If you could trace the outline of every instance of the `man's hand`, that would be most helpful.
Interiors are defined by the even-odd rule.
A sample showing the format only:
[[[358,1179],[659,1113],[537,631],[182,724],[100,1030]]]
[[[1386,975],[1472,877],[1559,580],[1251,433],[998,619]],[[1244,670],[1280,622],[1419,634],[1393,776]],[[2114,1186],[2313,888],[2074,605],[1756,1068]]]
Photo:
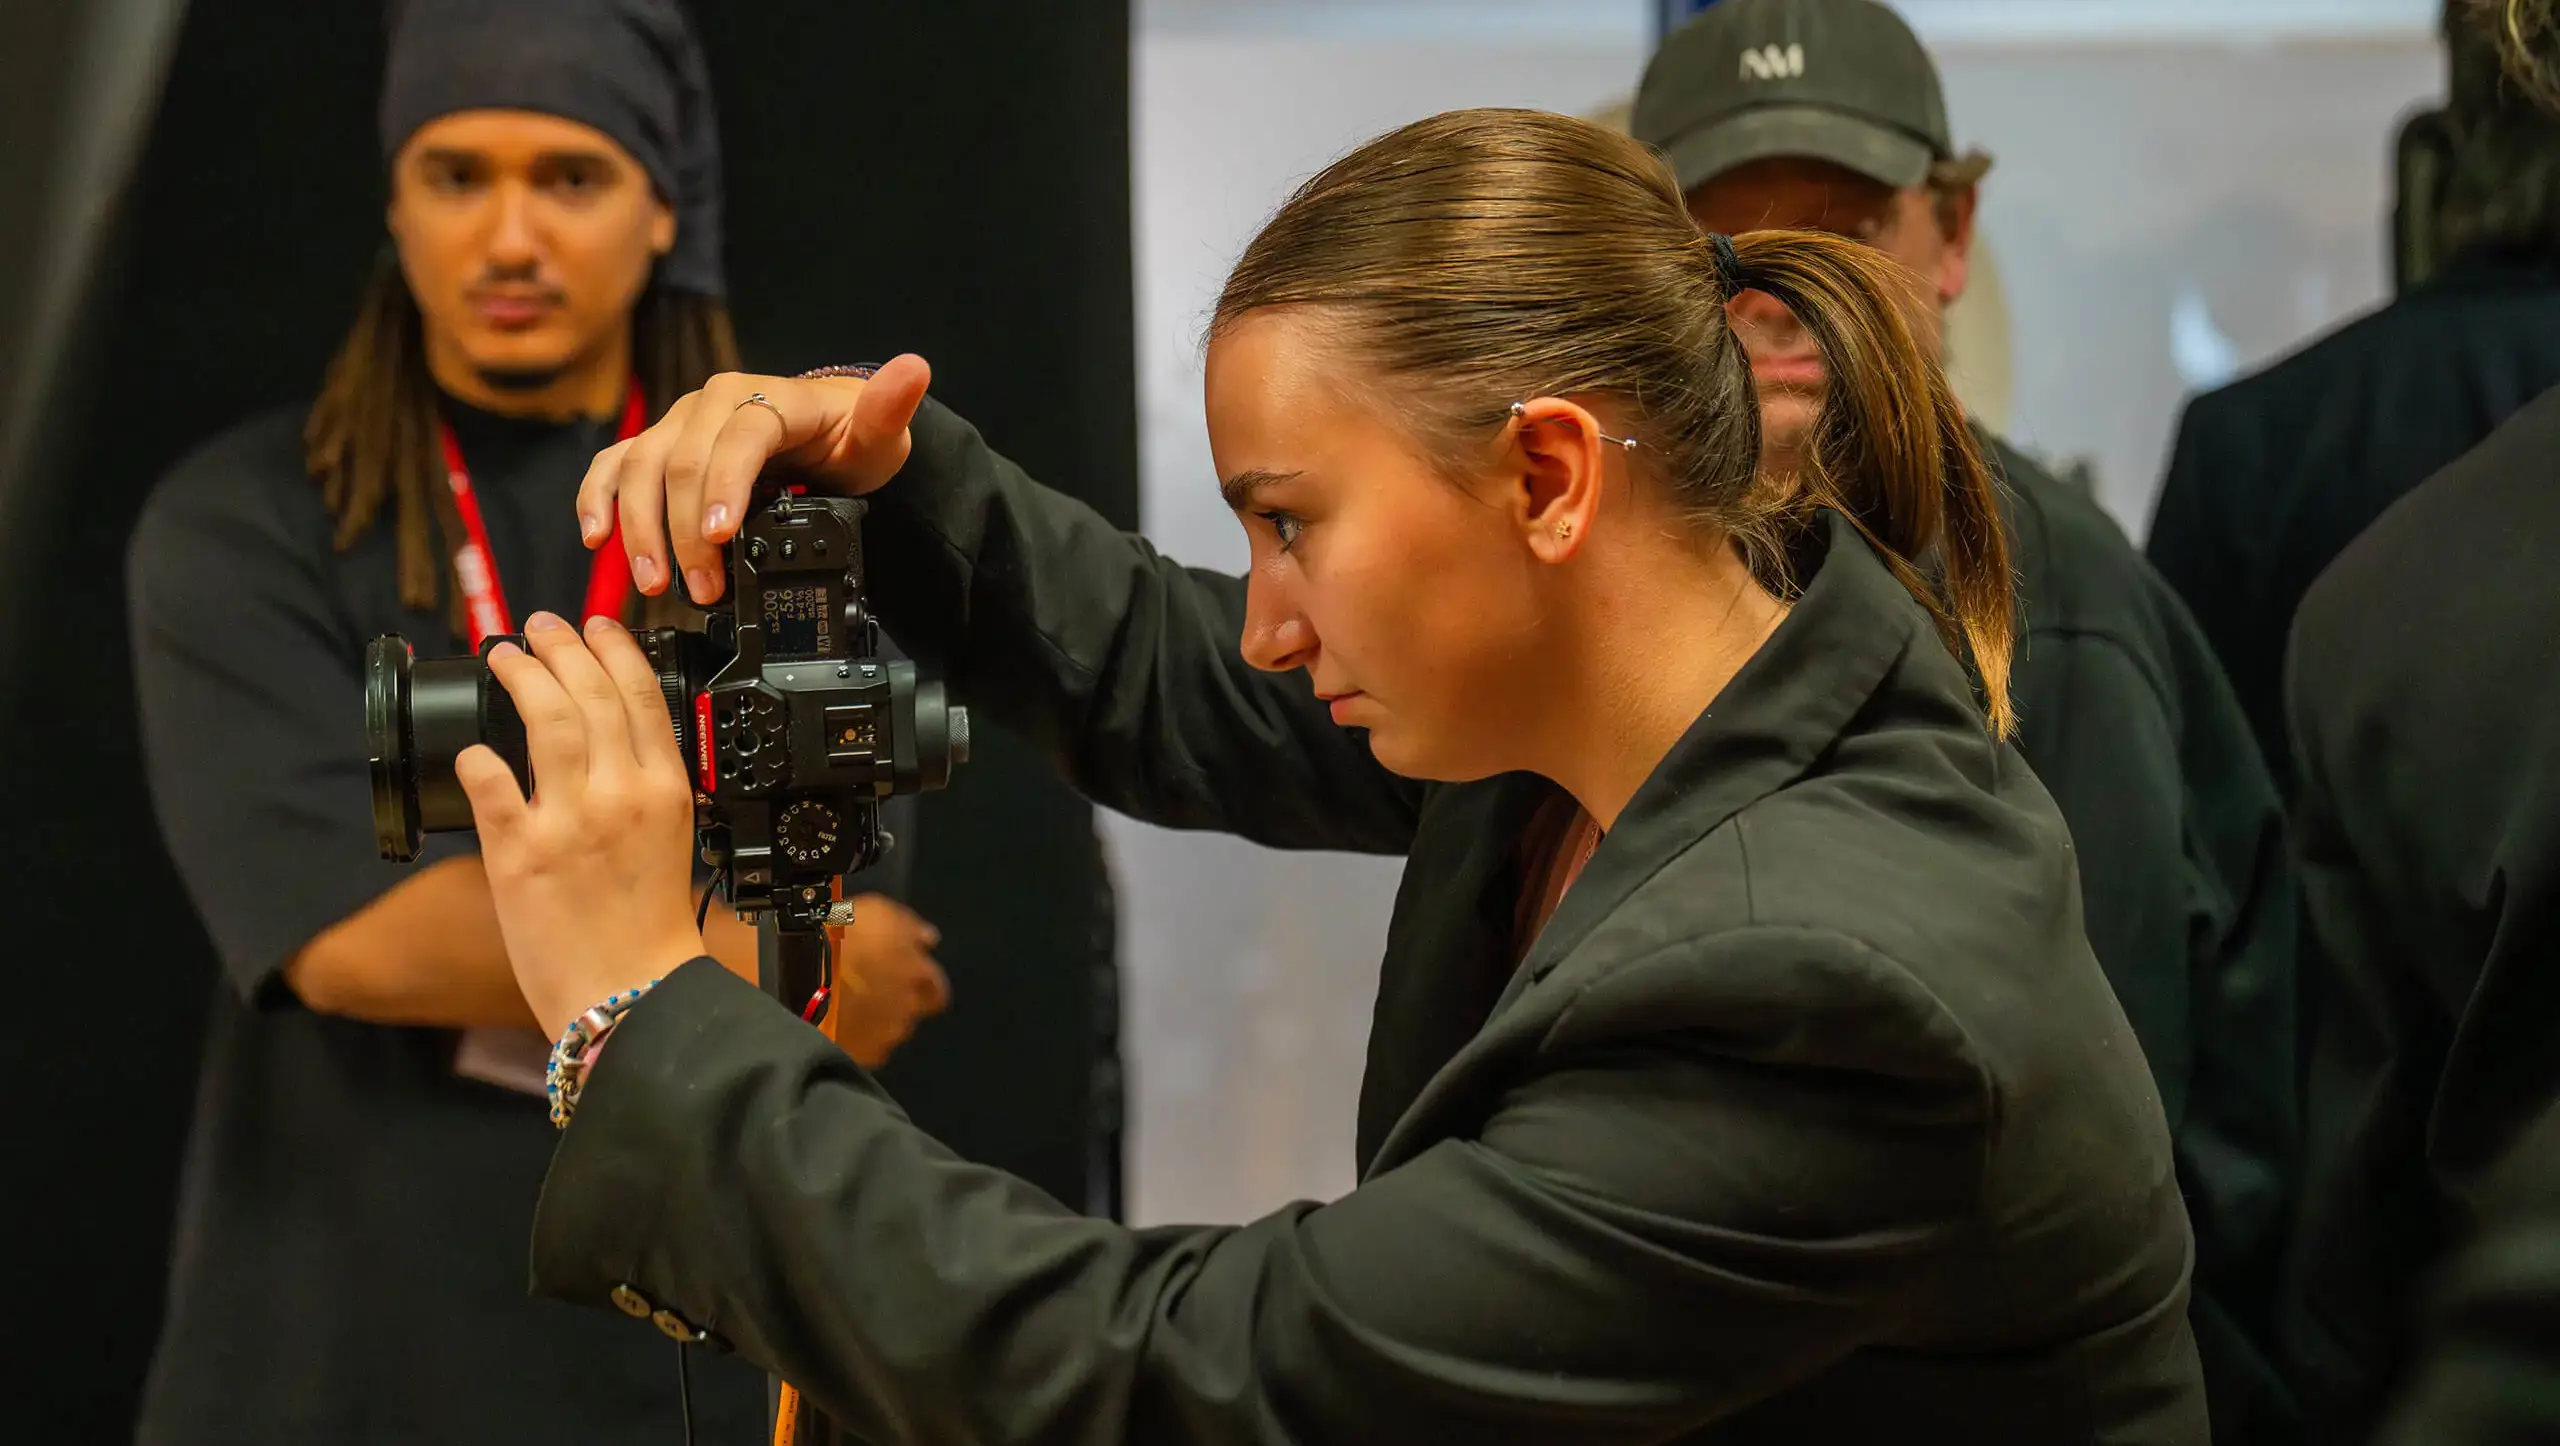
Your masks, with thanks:
[[[863,1067],[877,1069],[910,1037],[921,1020],[942,1012],[951,1000],[948,982],[931,952],[939,940],[939,930],[897,900],[868,893],[855,899],[854,922],[834,934],[835,992],[825,1024],[827,1033]]]
[[[713,603],[726,587],[719,550],[744,520],[754,482],[770,462],[824,489],[856,496],[884,485],[904,464],[911,449],[907,428],[930,383],[930,368],[911,353],[894,358],[867,381],[850,378],[800,380],[735,373],[720,374],[675,403],[649,429],[598,454],[577,498],[580,531],[590,549],[605,543],[617,515],[637,588],[655,596],[680,575],[697,604]],[[674,544],[671,566],[663,538]]]
[[[454,770],[471,803],[492,900],[518,983],[542,1030],[556,1038],[577,1015],[610,996],[658,978],[705,951],[692,911],[693,791],[653,669],[628,631],[607,619],[592,620],[585,638],[556,616],[539,612],[526,623],[530,654],[505,643],[490,651],[487,662],[523,717],[535,792],[528,800],[507,765],[484,744],[461,753]]]
[[[939,930],[896,900],[876,893],[856,897],[854,924],[829,931],[834,962],[834,991],[822,1027],[829,1037],[866,1068],[877,1069],[911,1036],[919,1023],[949,1007],[948,981],[930,952],[939,942]],[[758,982],[758,942],[755,928],[715,906],[703,932],[710,952],[729,969],[752,984]]]

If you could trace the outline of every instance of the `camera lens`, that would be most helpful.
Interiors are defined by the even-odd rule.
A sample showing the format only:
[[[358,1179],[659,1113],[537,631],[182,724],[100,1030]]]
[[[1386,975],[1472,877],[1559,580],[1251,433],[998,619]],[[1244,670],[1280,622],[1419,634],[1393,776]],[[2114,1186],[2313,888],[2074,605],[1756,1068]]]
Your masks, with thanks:
[[[419,661],[405,639],[389,634],[368,645],[366,688],[367,722],[377,843],[384,858],[407,862],[419,856],[422,833],[468,830],[474,825],[468,801],[453,770],[460,753],[474,744],[487,743],[507,762],[521,787],[531,785],[523,726],[510,697],[492,676],[480,654]]]
[[[377,845],[384,858],[405,862],[418,858],[424,833],[470,830],[474,825],[469,802],[453,770],[460,753],[475,744],[487,744],[507,762],[521,788],[532,788],[525,732],[510,695],[488,670],[484,651],[504,640],[523,646],[521,637],[490,638],[480,654],[419,661],[405,638],[386,634],[369,644],[366,659],[366,721]],[[700,635],[660,629],[642,633],[639,640],[653,667],[686,759],[693,758],[695,720],[689,703],[718,661]]]
[[[379,850],[384,858],[405,862],[416,859],[421,844],[413,747],[408,731],[413,652],[403,638],[383,635],[369,643],[366,658],[365,719],[370,759],[373,812]]]

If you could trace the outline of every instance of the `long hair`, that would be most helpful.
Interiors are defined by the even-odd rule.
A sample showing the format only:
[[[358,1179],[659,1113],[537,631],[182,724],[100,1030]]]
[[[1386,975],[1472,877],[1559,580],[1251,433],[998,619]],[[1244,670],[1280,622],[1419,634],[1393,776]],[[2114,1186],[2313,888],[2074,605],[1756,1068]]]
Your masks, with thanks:
[[[1734,240],[1747,283],[1781,300],[1815,338],[1831,379],[1806,468],[1785,476],[1761,477],[1758,403],[1709,241],[1697,232],[1669,167],[1639,143],[1587,121],[1532,111],[1453,111],[1412,124],[1363,146],[1303,185],[1249,244],[1212,316],[1212,336],[1263,307],[1309,307],[1326,316],[1354,357],[1395,380],[1406,422],[1452,471],[1463,469],[1520,396],[1604,393],[1627,406],[1634,434],[1694,523],[1732,540],[1765,584],[1792,592],[1786,560],[1826,507],[1849,517],[1935,621],[1952,652],[1973,662],[1993,728],[2005,737],[2015,726],[2008,690],[2014,612],[2005,527],[1994,482],[1944,376],[1912,329],[1908,285],[1892,261],[1860,243],[1808,232],[1760,231]]]
[[[2493,31],[2506,71],[2532,98],[2549,109],[2560,110],[2560,0],[2468,0],[2482,22]]]
[[[467,630],[450,560],[465,536],[444,476],[435,386],[427,368],[421,314],[394,259],[385,258],[367,284],[353,325],[332,361],[303,431],[305,461],[334,522],[334,546],[345,552],[389,514],[397,532],[398,584],[404,606],[427,612],[445,600],[458,633]],[[633,363],[651,419],[715,373],[739,368],[730,314],[719,300],[652,286],[640,299],[633,315]]]
[[[2509,0],[2495,8],[2453,0],[2442,17],[2449,72],[2447,114],[2452,145],[2437,215],[2442,254],[2481,253],[2545,265],[2560,262],[2560,118],[2549,106],[2560,97],[2560,57],[2553,54],[2560,0]]]

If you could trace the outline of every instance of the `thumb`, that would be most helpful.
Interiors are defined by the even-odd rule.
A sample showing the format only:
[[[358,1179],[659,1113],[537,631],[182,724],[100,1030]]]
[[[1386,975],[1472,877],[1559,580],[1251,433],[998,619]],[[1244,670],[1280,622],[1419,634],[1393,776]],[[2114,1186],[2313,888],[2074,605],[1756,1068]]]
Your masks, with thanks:
[[[838,450],[852,481],[850,490],[857,495],[874,490],[895,476],[910,455],[912,441],[907,431],[931,383],[930,365],[920,356],[905,352],[879,368],[857,396]]]

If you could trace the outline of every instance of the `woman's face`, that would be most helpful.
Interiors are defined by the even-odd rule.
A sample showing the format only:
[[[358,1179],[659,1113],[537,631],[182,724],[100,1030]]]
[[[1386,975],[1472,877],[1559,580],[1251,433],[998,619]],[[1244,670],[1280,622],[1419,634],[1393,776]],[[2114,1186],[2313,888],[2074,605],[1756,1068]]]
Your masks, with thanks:
[[[1551,700],[1540,670],[1543,568],[1528,539],[1534,487],[1499,474],[1457,483],[1435,468],[1392,418],[1354,401],[1334,352],[1303,316],[1271,310],[1246,315],[1210,345],[1206,368],[1206,416],[1221,486],[1249,534],[1252,558],[1242,652],[1251,665],[1271,671],[1303,670],[1339,725],[1366,729],[1379,762],[1406,776],[1452,781],[1480,778],[1521,766],[1525,742]]]

